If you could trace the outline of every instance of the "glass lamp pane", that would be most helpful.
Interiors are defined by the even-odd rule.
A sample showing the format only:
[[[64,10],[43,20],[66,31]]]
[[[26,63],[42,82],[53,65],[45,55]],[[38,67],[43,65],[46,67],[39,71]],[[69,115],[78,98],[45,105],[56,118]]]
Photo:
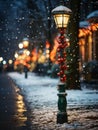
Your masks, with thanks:
[[[57,27],[58,28],[62,27],[62,15],[58,14],[54,15],[55,22]]]
[[[54,19],[56,23],[57,28],[62,28],[62,27],[66,28],[68,23],[69,17],[69,15],[63,14],[55,14],[54,17]]]
[[[69,19],[70,16],[68,15],[63,14],[63,27],[67,27]]]

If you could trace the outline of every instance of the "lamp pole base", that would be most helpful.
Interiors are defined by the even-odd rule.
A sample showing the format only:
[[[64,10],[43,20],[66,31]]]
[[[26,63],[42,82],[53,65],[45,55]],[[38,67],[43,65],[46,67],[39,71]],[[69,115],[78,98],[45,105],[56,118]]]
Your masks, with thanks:
[[[58,85],[58,89],[59,93],[57,94],[58,96],[58,108],[57,119],[57,123],[62,124],[66,122],[68,122],[67,111],[66,112],[67,105],[67,101],[66,97],[67,93],[65,91],[65,83],[60,82]]]
[[[68,122],[68,120],[67,113],[65,112],[58,112],[57,117],[57,122],[58,124],[62,124]]]

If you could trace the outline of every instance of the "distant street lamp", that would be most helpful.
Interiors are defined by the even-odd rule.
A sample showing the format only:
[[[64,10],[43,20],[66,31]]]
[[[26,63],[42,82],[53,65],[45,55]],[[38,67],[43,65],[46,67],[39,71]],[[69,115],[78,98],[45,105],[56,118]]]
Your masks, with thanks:
[[[3,57],[0,57],[0,63],[3,61]]]
[[[19,55],[16,51],[14,57],[17,58],[18,58]]]
[[[23,43],[19,43],[18,47],[20,48],[18,49],[23,49]]]
[[[19,56],[17,52],[16,51],[14,57],[17,58],[19,57],[17,56]]]
[[[7,63],[4,59],[3,61],[3,65],[5,65]]]
[[[58,61],[60,68],[60,72],[58,74],[59,78],[60,76],[60,81],[58,85],[58,92],[59,90],[58,97],[58,111],[59,109],[57,116],[57,123],[61,123],[60,124],[64,123],[68,121],[66,109],[67,105],[66,95],[67,95],[65,91],[66,89],[66,83],[65,85],[66,78],[66,74],[65,74],[67,67],[65,62],[66,58],[66,54],[65,49],[67,47],[67,43],[65,39],[66,39],[64,34],[65,34],[66,27],[67,27],[70,16],[72,12],[70,9],[62,5],[59,6],[52,10],[52,14],[53,14],[56,25],[59,30],[60,34],[59,39],[59,45],[57,50],[58,54]]]
[[[10,58],[8,62],[10,64],[10,66],[13,62]]]
[[[26,56],[24,60],[27,60],[27,58],[30,54],[30,51],[27,49],[31,49],[28,47],[30,47],[29,43],[29,39],[28,38],[24,38],[23,40],[23,44],[24,52],[23,52],[25,55]],[[24,68],[25,78],[28,78],[28,69],[27,65],[24,65]]]
[[[29,44],[29,39],[28,38],[24,38],[23,41],[23,48],[28,48]]]

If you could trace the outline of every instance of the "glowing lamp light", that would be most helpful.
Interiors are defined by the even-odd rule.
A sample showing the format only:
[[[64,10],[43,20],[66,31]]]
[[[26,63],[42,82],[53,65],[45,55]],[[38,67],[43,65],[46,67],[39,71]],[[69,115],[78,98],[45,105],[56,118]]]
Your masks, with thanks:
[[[30,51],[27,50],[26,53],[29,57],[30,54]]]
[[[57,28],[66,28],[67,27],[70,16],[70,15],[72,11],[68,8],[62,5],[61,5],[57,7],[52,10],[52,15],[53,13],[54,18]]]
[[[7,62],[10,64],[14,63],[13,62],[11,59]]]
[[[50,50],[46,50],[46,54],[49,54]]]
[[[24,48],[28,47],[29,43],[28,41],[24,41],[23,44]]]
[[[0,57],[0,62],[4,61],[3,60],[3,57]]]
[[[16,58],[18,58],[18,54],[16,52],[14,56]]]
[[[4,59],[3,64],[4,65],[7,63]]]
[[[48,49],[50,46],[50,44],[47,40],[46,42],[46,48]]]
[[[29,42],[28,38],[24,38],[23,41],[23,47],[26,48],[29,46]]]
[[[21,49],[23,48],[23,44],[21,43],[20,42],[18,46],[20,50]]]
[[[28,56],[30,55],[30,51],[26,49],[25,49],[23,53]]]

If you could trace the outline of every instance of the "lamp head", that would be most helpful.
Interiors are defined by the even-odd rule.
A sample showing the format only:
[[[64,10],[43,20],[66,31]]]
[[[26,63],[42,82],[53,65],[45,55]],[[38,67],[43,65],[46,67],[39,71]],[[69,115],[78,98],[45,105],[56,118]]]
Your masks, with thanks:
[[[54,18],[57,28],[66,28],[68,24],[69,19],[72,12],[70,9],[65,6],[61,5],[57,7],[52,10],[52,15],[53,13]]]

